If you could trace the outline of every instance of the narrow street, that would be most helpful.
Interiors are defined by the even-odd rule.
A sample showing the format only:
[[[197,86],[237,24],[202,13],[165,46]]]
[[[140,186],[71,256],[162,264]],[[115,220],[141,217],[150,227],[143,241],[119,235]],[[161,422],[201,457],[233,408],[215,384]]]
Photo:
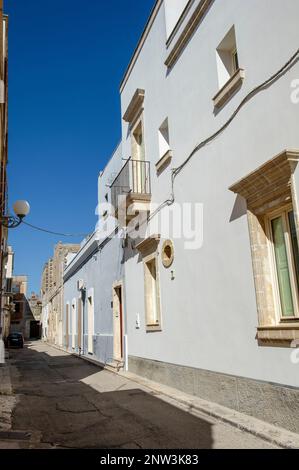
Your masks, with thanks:
[[[159,399],[159,394],[132,381],[51,347],[41,342],[35,342],[26,344],[23,350],[10,350],[9,366],[14,397],[1,396],[2,403],[11,404],[11,429],[3,431],[0,423],[0,448],[122,448],[126,449],[143,448],[174,448],[214,449],[219,448],[274,448],[270,444],[254,436],[206,416],[196,417]]]

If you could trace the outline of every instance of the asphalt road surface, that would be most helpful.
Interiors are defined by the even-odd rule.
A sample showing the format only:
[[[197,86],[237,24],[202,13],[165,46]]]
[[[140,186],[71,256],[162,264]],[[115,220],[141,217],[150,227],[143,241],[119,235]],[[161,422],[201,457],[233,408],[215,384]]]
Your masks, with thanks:
[[[117,448],[132,449],[144,448],[151,449],[168,449],[265,448],[274,448],[270,444],[250,434],[218,421],[205,415],[194,416],[162,400],[158,393],[148,389],[126,378],[100,368],[83,360],[60,351],[41,342],[34,342],[26,345],[23,350],[11,350],[9,360],[14,399],[11,406],[11,429],[5,432],[0,430],[0,448],[86,448],[109,449]],[[2,397],[8,407],[10,398]]]

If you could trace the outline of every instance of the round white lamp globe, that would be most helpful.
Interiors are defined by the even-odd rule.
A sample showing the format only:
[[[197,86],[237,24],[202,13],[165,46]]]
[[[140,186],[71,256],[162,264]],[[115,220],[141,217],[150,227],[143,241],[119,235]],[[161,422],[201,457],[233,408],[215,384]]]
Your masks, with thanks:
[[[29,214],[30,210],[30,206],[28,202],[27,201],[19,200],[18,202],[17,200],[13,206],[13,208],[15,213],[19,218],[23,218]]]

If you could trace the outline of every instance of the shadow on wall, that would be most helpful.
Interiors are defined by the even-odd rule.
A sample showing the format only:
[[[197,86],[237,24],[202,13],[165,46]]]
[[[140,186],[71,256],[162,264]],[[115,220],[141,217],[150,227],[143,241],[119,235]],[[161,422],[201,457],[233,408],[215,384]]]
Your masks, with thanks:
[[[247,214],[247,204],[245,199],[239,195],[237,195],[232,212],[230,218],[230,222],[232,222],[238,219]]]
[[[13,412],[13,430],[26,430],[41,432],[41,445],[59,448],[158,448],[181,449],[185,448],[208,449],[213,448],[212,423],[191,415],[157,398],[154,393],[148,393],[140,388],[136,388],[136,384],[124,378],[103,370],[93,364],[58,351],[50,355],[42,351],[43,346],[27,346],[21,351],[13,351],[11,355],[12,386],[18,397],[18,401]],[[81,381],[86,381],[99,391]]]

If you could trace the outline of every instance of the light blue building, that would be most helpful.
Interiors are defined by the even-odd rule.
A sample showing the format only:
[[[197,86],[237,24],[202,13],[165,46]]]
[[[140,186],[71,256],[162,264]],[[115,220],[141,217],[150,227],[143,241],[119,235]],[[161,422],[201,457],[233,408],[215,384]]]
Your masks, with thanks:
[[[64,318],[63,325],[64,346],[69,352],[79,354],[104,365],[108,364],[116,366],[125,363],[126,341],[123,300],[123,271],[124,265],[122,261],[122,238],[118,236],[118,228],[113,218],[109,217],[108,210],[99,209],[100,222],[93,234],[82,242],[80,250],[67,266],[64,275]],[[113,181],[116,171],[111,164],[116,162],[112,158],[111,163],[99,177],[99,208],[104,207],[110,196],[109,183]],[[117,336],[114,340],[114,330]],[[119,147],[115,152],[120,152]]]

